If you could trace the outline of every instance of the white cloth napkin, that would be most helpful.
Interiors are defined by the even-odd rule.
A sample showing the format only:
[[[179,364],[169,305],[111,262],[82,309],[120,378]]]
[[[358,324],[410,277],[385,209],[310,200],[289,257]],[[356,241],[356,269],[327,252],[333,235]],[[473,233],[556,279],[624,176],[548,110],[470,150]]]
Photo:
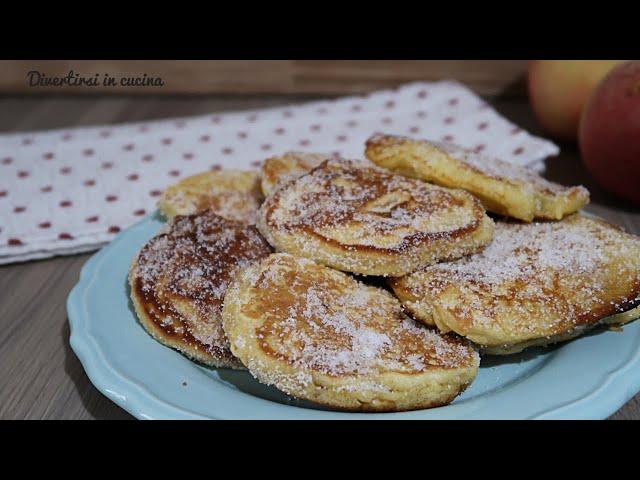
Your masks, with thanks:
[[[92,250],[110,241],[119,232],[154,211],[159,194],[168,185],[186,176],[212,168],[255,168],[263,158],[290,150],[326,152],[338,152],[348,158],[363,158],[364,141],[376,131],[439,140],[448,140],[518,164],[542,170],[544,157],[559,153],[558,147],[549,141],[534,137],[503,118],[466,87],[452,80],[433,83],[412,83],[397,89],[380,91],[367,95],[267,109],[225,113],[141,123],[0,135],[0,264]]]

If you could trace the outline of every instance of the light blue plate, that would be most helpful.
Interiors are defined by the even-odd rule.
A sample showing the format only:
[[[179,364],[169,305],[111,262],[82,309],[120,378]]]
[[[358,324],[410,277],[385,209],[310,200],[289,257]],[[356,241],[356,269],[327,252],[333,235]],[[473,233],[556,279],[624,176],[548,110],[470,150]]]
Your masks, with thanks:
[[[155,216],[147,218],[119,235],[115,240],[92,257],[82,269],[80,279],[68,298],[67,306],[71,332],[70,343],[94,385],[109,398],[136,417],[147,419],[508,419],[598,419],[611,415],[640,389],[640,321],[626,326],[623,333],[602,330],[553,348],[537,349],[514,356],[483,358],[478,376],[469,389],[449,406],[427,410],[400,413],[364,414],[327,411],[287,397],[275,389],[259,384],[246,372],[210,369],[197,364],[152,339],[139,324],[129,302],[127,272],[131,259],[145,241],[154,235],[162,223]]]

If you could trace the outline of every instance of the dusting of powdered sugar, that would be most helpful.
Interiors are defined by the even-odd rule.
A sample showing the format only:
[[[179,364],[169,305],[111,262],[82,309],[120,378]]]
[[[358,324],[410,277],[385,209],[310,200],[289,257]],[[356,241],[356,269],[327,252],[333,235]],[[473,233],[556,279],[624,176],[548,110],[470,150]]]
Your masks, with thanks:
[[[433,265],[399,280],[397,284],[418,300],[414,307],[430,313],[434,305],[446,309],[456,316],[461,324],[469,323],[490,325],[495,328],[534,332],[538,329],[551,330],[562,325],[594,321],[628,307],[628,302],[635,298],[640,287],[640,240],[605,223],[576,214],[558,222],[537,222],[526,224],[511,222],[497,222],[493,240],[482,252],[451,262]]]
[[[266,229],[275,229],[285,232],[296,230],[311,231],[344,244],[370,246],[393,249],[406,250],[426,237],[452,237],[462,229],[472,230],[483,210],[479,203],[465,192],[439,187],[417,180],[390,173],[367,162],[331,158],[307,174],[284,186],[263,203],[260,216],[264,216]]]
[[[453,262],[439,264],[432,267],[432,271],[445,272],[453,277],[463,280],[475,280],[494,284],[510,280],[530,277],[545,270],[551,270],[576,274],[588,274],[595,271],[602,266],[607,259],[606,242],[612,239],[611,232],[597,228],[597,225],[569,220],[564,222],[536,222],[528,224],[497,222],[492,242],[481,252]]]
[[[171,186],[164,192],[159,204],[161,208],[167,206],[178,214],[183,215],[193,214],[205,210],[210,210],[227,219],[239,221],[250,224],[255,224],[257,212],[263,200],[257,172],[251,171],[226,170],[218,172],[208,172],[188,177],[180,182]]]
[[[488,176],[498,180],[503,179],[519,182],[530,185],[539,190],[557,194],[566,192],[569,188],[559,184],[546,180],[536,172],[528,168],[520,166],[492,157],[490,157],[448,142],[429,141],[434,145],[448,154],[455,159]]]
[[[463,342],[449,338],[418,324],[404,314],[398,301],[383,289],[366,285],[344,274],[286,254],[273,255],[261,264],[261,272],[252,289],[251,303],[247,300],[248,315],[258,315],[264,320],[256,332],[256,338],[264,350],[302,371],[320,373],[332,376],[349,375],[366,375],[392,371],[408,373],[421,372],[431,368],[456,368],[468,365],[475,352]]]
[[[271,157],[265,160],[262,167],[262,182],[264,193],[267,194],[281,185],[306,173],[319,165],[326,160],[336,156],[332,154],[299,152],[294,151],[287,152],[280,156]]]
[[[134,270],[134,280],[140,289],[142,304],[150,317],[168,332],[182,335],[186,333],[207,351],[223,348],[228,350],[228,343],[221,326],[221,314],[222,302],[229,284],[235,274],[255,261],[268,255],[272,250],[254,227],[220,217],[210,210],[198,214],[176,217],[142,248],[137,258],[137,264]]]

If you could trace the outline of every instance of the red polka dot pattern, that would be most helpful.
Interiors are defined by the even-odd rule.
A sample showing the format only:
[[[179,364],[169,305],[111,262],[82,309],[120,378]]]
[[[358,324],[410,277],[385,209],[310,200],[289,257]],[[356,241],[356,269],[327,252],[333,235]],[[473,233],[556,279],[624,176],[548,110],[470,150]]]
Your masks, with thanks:
[[[456,142],[487,155],[495,154],[520,165],[531,165],[543,157],[557,153],[557,148],[548,142],[535,138],[498,115],[487,103],[459,84],[452,82],[414,84],[352,97],[297,106],[279,107],[256,111],[224,113],[140,123],[21,134],[0,134],[0,216],[3,220],[0,232],[0,264],[17,255],[27,259],[30,252],[48,250],[55,252],[58,244],[68,252],[78,246],[104,242],[139,219],[154,212],[158,198],[168,185],[192,174],[229,168],[239,169],[258,168],[266,157],[290,150],[337,152],[349,158],[362,158],[364,141],[375,132],[398,134]]]

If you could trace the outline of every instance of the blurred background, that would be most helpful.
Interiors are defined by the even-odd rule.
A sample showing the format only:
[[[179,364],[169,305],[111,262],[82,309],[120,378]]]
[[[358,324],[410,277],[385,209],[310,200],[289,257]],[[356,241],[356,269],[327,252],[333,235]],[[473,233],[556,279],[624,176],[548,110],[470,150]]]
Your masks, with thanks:
[[[527,61],[519,60],[484,61],[480,60],[462,61],[339,61],[297,60],[273,61],[264,60],[252,61],[134,61],[130,60],[88,61],[0,61],[0,94],[29,94],[66,93],[81,94],[85,93],[172,94],[206,95],[215,94],[300,94],[335,95],[361,93],[414,81],[424,81],[454,78],[483,95],[509,94],[526,95],[525,80]],[[141,88],[132,86],[104,87],[30,87],[26,79],[29,72],[35,70],[52,77],[67,75],[70,70],[88,76],[105,72],[119,78],[145,73],[150,77],[161,77],[165,85],[158,88]]]
[[[534,134],[550,138],[560,145],[565,161],[547,162],[549,178],[562,183],[584,183],[592,190],[592,199],[608,201],[608,197],[640,205],[640,190],[635,179],[640,177],[640,62],[615,60],[316,60],[184,60],[150,61],[124,60],[24,61],[0,61],[0,133],[141,121],[227,111],[279,106],[288,104],[371,92],[417,81],[457,80],[473,90],[510,120]]]

